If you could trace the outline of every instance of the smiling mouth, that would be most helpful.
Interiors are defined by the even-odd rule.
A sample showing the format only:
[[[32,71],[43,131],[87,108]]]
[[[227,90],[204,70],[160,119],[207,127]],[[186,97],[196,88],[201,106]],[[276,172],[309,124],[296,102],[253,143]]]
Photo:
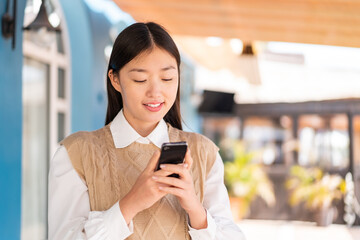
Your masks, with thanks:
[[[152,112],[159,112],[162,108],[164,104],[164,102],[160,102],[162,103],[150,103],[144,104],[145,108]]]
[[[144,104],[147,106],[154,108],[158,107],[163,103],[159,103],[155,104]]]

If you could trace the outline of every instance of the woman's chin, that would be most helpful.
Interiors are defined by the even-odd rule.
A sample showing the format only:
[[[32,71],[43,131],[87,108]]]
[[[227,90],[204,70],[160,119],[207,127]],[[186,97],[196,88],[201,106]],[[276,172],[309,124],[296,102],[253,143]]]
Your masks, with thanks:
[[[163,119],[164,115],[165,114],[161,114],[157,113],[159,114],[149,114],[151,115],[146,114],[149,116],[143,116],[142,118],[143,122],[154,124],[156,124],[161,120]]]
[[[164,109],[159,110],[161,111],[150,111],[148,110],[142,115],[144,119],[145,119],[149,122],[156,122],[156,123],[160,121],[162,119],[163,119],[166,114],[168,110],[167,111]]]

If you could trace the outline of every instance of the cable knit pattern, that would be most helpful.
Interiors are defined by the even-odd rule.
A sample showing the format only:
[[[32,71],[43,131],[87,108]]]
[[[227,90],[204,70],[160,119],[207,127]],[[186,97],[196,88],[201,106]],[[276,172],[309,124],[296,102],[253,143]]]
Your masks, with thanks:
[[[135,142],[124,148],[115,148],[111,133],[110,124],[102,128],[92,132],[79,132],[71,135],[60,143],[65,146],[75,170],[87,185],[89,193],[90,205],[92,211],[100,211],[107,210],[128,193],[147,164],[157,147],[152,144],[143,144]],[[134,240],[151,240],[166,239],[171,240],[190,239],[188,232],[186,212],[181,207],[176,197],[172,195],[167,195],[154,204],[153,206],[138,213],[133,219],[134,227],[134,233],[127,239]],[[195,191],[201,202],[203,202],[204,192],[204,184],[207,176],[216,158],[216,153],[218,149],[209,139],[199,134],[184,132],[172,127],[168,123],[168,129],[169,137],[171,142],[182,141],[187,141],[194,161],[191,169],[191,173],[194,180]]]

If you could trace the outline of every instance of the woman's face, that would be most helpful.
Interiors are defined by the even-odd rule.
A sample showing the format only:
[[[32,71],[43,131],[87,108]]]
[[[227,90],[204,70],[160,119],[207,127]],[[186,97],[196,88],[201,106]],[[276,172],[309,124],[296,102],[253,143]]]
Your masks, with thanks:
[[[123,111],[126,118],[135,130],[154,128],[159,121],[163,118],[173,105],[176,97],[178,86],[178,71],[176,59],[166,51],[155,46],[151,51],[147,51],[142,53],[124,66],[119,72],[120,86],[119,90],[122,95],[123,103]]]

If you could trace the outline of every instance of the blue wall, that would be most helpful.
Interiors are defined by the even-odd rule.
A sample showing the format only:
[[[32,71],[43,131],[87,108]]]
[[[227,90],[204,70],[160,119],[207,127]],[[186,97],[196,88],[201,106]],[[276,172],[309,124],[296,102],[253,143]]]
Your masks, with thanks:
[[[72,99],[71,103],[72,109],[71,123],[72,127],[71,132],[86,130],[92,130],[104,127],[107,102],[106,95],[105,81],[107,62],[105,61],[104,50],[105,46],[109,44],[110,40],[108,32],[111,26],[109,22],[102,13],[93,12],[82,0],[59,0],[66,19],[69,36],[71,56],[71,67],[72,73],[71,77],[72,85]]]
[[[92,83],[93,93],[92,100],[92,123],[94,128],[101,128],[105,123],[105,119],[107,103],[107,95],[105,86],[106,80],[106,73],[108,64],[105,58],[104,50],[107,45],[112,45],[109,34],[109,31],[111,27],[110,23],[104,14],[100,12],[96,12],[87,6],[86,9],[88,14],[89,22],[91,30],[91,37],[93,45],[92,52],[93,50],[93,63],[96,67],[92,68]]]
[[[14,51],[11,47],[11,40],[0,37],[0,188],[1,192],[0,199],[0,239],[20,239],[21,225],[21,162],[22,158],[21,154],[22,146],[22,70],[23,64],[22,37],[22,28],[26,0],[18,0],[17,13],[16,36],[16,46]],[[95,104],[105,105],[104,98],[98,94],[99,90],[99,83],[94,81],[94,52],[90,22],[88,13],[85,5],[82,0],[60,0],[69,30],[70,42],[72,77],[72,131],[85,130],[92,130],[101,127],[104,122],[104,114],[99,114],[99,107]],[[5,13],[6,1],[0,1],[0,17]]]
[[[11,47],[11,40],[7,40],[0,36],[0,192],[0,239],[10,240],[15,239],[20,239],[21,225],[21,176],[22,158],[21,154],[22,148],[22,71],[23,63],[22,40],[22,27],[26,0],[18,0],[16,32],[17,38],[15,51]],[[59,0],[66,20],[70,45],[72,92],[71,110],[72,114],[71,122],[72,126],[71,132],[83,130],[92,130],[102,127],[104,123],[107,100],[106,98],[105,77],[107,64],[104,55],[104,47],[110,43],[108,31],[112,24],[100,13],[94,12],[86,6],[83,0]],[[6,1],[0,1],[0,18],[4,14]],[[185,103],[186,115],[191,115]]]
[[[94,130],[100,126],[93,120],[96,110],[94,104],[96,97],[93,81],[93,71],[95,65],[93,59],[93,45],[88,13],[85,4],[82,0],[59,0],[65,16],[70,39],[71,65],[72,95],[71,93],[72,101],[71,103],[72,107],[72,112],[71,123],[72,127],[71,131],[74,132],[82,130]]]
[[[16,45],[13,51],[10,39],[5,39],[0,35],[0,189],[1,193],[0,198],[0,239],[4,239],[8,240],[20,238],[21,212],[21,157],[22,135],[22,64],[23,60],[22,49],[22,30],[23,16],[25,5],[25,0],[18,0],[17,2]],[[0,1],[0,18],[5,12],[6,1]]]

